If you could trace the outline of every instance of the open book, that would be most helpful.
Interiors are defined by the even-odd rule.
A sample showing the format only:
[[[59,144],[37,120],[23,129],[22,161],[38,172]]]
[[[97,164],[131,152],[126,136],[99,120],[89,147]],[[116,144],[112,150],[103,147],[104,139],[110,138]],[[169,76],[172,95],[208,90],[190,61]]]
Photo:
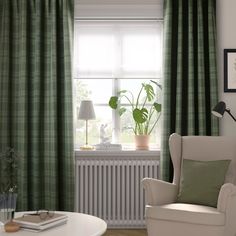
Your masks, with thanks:
[[[13,221],[19,224],[22,229],[26,229],[34,231],[40,231],[54,227],[60,225],[64,224],[67,222],[68,216],[64,214],[60,214],[56,213],[51,217],[47,217],[46,219],[42,219],[37,215],[24,215],[24,216],[13,219]]]

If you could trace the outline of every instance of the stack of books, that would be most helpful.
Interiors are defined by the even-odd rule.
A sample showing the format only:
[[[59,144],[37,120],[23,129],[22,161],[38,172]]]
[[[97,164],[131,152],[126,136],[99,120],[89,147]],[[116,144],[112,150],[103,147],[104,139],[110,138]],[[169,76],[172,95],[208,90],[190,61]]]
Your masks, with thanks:
[[[41,218],[37,215],[24,215],[24,216],[13,219],[13,222],[19,224],[21,229],[27,230],[35,232],[38,232],[55,227],[66,223],[68,219],[68,216],[64,214],[60,214],[56,213],[51,217],[47,217],[46,219],[39,219]]]
[[[104,143],[99,144],[95,145],[96,150],[104,150],[117,151],[122,150],[122,145],[120,144]]]

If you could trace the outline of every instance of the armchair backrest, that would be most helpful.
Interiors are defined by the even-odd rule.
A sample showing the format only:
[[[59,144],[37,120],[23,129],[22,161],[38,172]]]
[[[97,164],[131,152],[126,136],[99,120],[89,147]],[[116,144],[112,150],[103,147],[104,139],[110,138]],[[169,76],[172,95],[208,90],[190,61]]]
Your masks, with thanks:
[[[173,163],[174,169],[174,174],[173,183],[179,185],[181,169],[182,159],[187,159],[204,161],[217,160],[231,159],[231,161],[225,180],[226,183],[231,183],[236,184],[236,137],[214,136],[181,136],[175,133],[170,136],[169,143],[171,158]]]

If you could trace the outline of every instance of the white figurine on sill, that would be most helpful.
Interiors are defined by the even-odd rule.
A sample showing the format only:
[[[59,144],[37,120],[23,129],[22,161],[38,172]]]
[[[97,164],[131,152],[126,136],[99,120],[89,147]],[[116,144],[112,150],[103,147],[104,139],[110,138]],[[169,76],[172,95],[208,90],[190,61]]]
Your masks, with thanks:
[[[106,131],[105,130],[107,126],[107,124],[102,124],[100,127],[100,142],[101,144],[105,144],[110,143],[110,137],[106,135]]]

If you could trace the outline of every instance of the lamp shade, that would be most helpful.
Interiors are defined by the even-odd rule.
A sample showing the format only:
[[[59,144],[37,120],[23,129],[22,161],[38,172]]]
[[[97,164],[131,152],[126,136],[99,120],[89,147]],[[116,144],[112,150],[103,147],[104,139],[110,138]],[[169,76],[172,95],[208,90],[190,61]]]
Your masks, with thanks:
[[[83,120],[92,120],[96,118],[94,110],[93,103],[91,100],[83,100],[82,102],[81,100],[80,107],[78,115],[78,119]]]
[[[222,118],[226,109],[226,105],[225,102],[221,101],[214,107],[213,111],[212,109],[212,114],[220,118]]]

